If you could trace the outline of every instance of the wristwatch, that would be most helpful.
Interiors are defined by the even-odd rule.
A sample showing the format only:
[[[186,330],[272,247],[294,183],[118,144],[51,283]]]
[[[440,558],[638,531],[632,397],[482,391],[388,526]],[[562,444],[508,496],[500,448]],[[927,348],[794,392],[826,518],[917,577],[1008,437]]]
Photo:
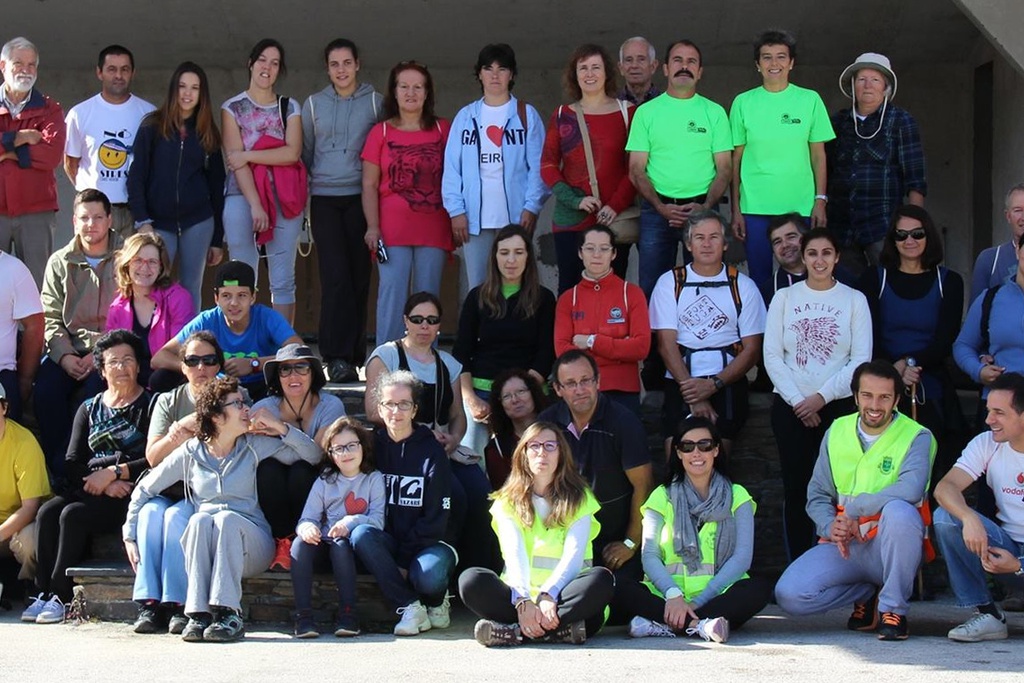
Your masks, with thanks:
[[[819,195],[815,195],[814,199],[817,200],[821,200],[827,203],[828,201],[828,196],[824,194],[817,194]]]
[[[587,336],[586,345],[588,349],[592,349],[594,345],[595,341],[595,336],[596,335],[592,334]]]
[[[627,537],[622,542],[624,546],[628,549],[632,551],[636,548],[636,543]]]
[[[1018,559],[1020,566],[1014,573],[1014,575],[1020,577],[1024,576],[1024,557],[1018,557]]]
[[[257,357],[251,360],[251,364],[252,372],[255,373],[259,371],[260,367],[260,359]]]
[[[713,381],[716,391],[719,391],[725,388],[725,383],[720,377],[716,376],[712,376],[711,378]]]

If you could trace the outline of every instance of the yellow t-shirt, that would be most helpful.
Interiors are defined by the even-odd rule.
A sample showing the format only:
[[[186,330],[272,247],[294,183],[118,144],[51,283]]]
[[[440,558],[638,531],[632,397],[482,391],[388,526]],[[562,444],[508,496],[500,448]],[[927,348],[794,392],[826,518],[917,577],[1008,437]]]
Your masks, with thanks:
[[[6,426],[4,434],[0,441],[0,523],[4,522],[22,506],[22,500],[49,496],[51,492],[43,454],[37,441],[30,431],[10,419],[6,419]]]

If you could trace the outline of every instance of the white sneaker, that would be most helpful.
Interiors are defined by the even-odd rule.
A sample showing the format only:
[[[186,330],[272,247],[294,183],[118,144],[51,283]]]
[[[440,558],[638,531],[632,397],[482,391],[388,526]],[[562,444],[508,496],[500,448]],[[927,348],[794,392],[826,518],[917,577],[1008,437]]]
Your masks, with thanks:
[[[36,618],[36,623],[41,624],[51,624],[62,623],[65,619],[65,605],[55,594],[50,600],[45,603]]]
[[[990,614],[980,612],[976,612],[973,616],[962,624],[950,630],[947,635],[950,640],[961,642],[974,642],[1008,639],[1008,631],[1006,622]]]
[[[446,593],[442,603],[435,607],[426,607],[427,614],[431,627],[441,629],[450,627],[450,595]]]
[[[401,617],[393,632],[398,636],[414,636],[430,629],[432,625],[427,613],[427,609],[418,600],[406,606],[395,610]]]
[[[26,622],[35,623],[38,616],[47,602],[44,598],[41,592],[23,612],[21,616],[21,621]]]
[[[628,635],[633,638],[654,637],[676,637],[675,632],[668,626],[659,622],[655,622],[639,616],[635,616],[629,623]]]
[[[691,627],[686,630],[687,635],[701,637],[706,641],[720,643],[727,642],[729,635],[729,622],[723,617],[701,619],[695,627]]]

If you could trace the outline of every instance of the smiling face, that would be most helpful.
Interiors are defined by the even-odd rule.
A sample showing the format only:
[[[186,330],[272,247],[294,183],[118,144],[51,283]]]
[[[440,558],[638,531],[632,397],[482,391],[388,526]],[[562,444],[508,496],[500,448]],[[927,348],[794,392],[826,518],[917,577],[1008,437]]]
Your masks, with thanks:
[[[275,46],[270,46],[263,50],[255,61],[250,66],[250,85],[263,89],[271,89],[275,83],[279,75],[281,58],[279,50]]]
[[[511,69],[501,66],[497,61],[492,63],[481,68],[478,74],[478,77],[483,87],[485,96],[496,98],[500,98],[507,97],[509,93],[509,88],[513,75]]]
[[[577,82],[583,94],[598,95],[604,93],[607,78],[603,58],[599,55],[595,54],[579,60],[576,65]]]
[[[201,83],[200,78],[197,74],[190,72],[183,72],[179,79],[177,91],[177,104],[183,118],[188,118],[198,105],[200,97],[200,87]]]
[[[720,222],[714,219],[707,219],[701,221],[689,228],[689,233],[686,244],[693,256],[694,266],[709,269],[721,265],[725,247],[725,240],[724,229]]]
[[[859,411],[860,425],[864,432],[874,435],[879,434],[887,428],[892,419],[898,399],[895,391],[894,382],[891,378],[879,377],[865,373],[860,376],[859,385],[854,398]]]
[[[123,54],[108,54],[104,59],[103,68],[97,68],[97,76],[101,83],[102,93],[108,100],[121,101],[129,96],[134,70],[129,55]]]
[[[897,221],[895,229],[897,238],[906,232],[906,239],[901,241],[898,238],[895,242],[901,261],[920,261],[926,248],[927,238],[921,235],[924,229],[920,220],[902,215]]]
[[[349,48],[338,48],[333,50],[328,54],[327,69],[330,80],[336,91],[343,96],[349,95],[358,87],[357,76],[360,69],[360,63],[353,55]]]
[[[694,91],[702,75],[702,69],[699,52],[691,46],[677,43],[670,52],[668,62],[663,66],[664,74],[668,80],[669,88],[678,93],[688,93]]]
[[[137,384],[137,378],[139,370],[138,362],[132,347],[127,344],[118,344],[104,351],[102,355],[102,368],[100,373],[104,380],[112,387],[129,387]]]
[[[221,369],[220,364],[210,365],[200,362],[192,368],[183,361],[181,365],[181,370],[194,394],[204,385],[217,376]],[[184,358],[203,358],[217,355],[214,347],[207,342],[200,340],[194,340],[186,344]]]
[[[343,476],[351,478],[359,474],[363,458],[362,445],[356,433],[346,428],[331,438],[329,449],[329,455]]]
[[[686,452],[680,448],[676,448],[676,455],[680,460],[685,472],[691,479],[700,480],[710,477],[713,470],[715,459],[719,452],[719,447],[716,443],[710,451],[702,451],[700,447],[706,445],[706,442],[713,442],[711,432],[705,428],[699,428],[686,431],[680,440],[680,445],[684,445],[684,442],[692,442],[696,444],[692,451]]]
[[[803,262],[808,274],[808,281],[814,283],[831,283],[835,267],[839,259],[839,255],[831,241],[826,238],[821,237],[809,240],[803,252]]]
[[[539,431],[527,444],[526,450],[528,470],[536,478],[542,478],[550,480],[554,475],[558,467],[560,456],[558,445],[557,435],[549,429]],[[551,450],[551,444],[556,446]]]
[[[504,284],[519,284],[525,271],[528,258],[528,250],[525,241],[518,234],[496,243],[496,263]]]
[[[772,231],[770,241],[773,253],[782,268],[791,272],[797,272],[803,270],[803,258],[800,247],[801,233],[798,226],[792,223],[788,223]]]
[[[112,225],[112,216],[106,212],[102,202],[82,202],[75,208],[73,219],[76,235],[79,240],[84,251],[90,255],[99,255],[107,252],[110,232]]]
[[[987,412],[985,423],[989,426],[994,440],[998,443],[1010,443],[1016,450],[1020,451],[1024,440],[1024,414],[1017,413],[1012,404],[1013,393],[1008,390],[992,390],[988,395],[986,404]]]
[[[762,77],[765,87],[771,89],[782,89],[788,84],[789,74],[795,63],[791,57],[788,46],[779,44],[765,45],[760,48],[759,55],[756,65]]]
[[[1024,235],[1024,191],[1017,190],[1011,193],[1008,199],[1005,211],[1005,217],[1013,235],[1013,241],[1015,246],[1023,233]]]
[[[28,93],[36,83],[38,64],[38,56],[34,50],[27,48],[18,48],[11,51],[10,57],[5,60],[0,60],[0,70],[3,74],[3,87],[10,91],[22,94]]]
[[[618,66],[621,73],[628,85],[632,87],[649,86],[658,65],[658,60],[651,58],[648,44],[642,40],[635,40],[627,43],[622,47],[621,60]]]
[[[217,426],[217,435],[232,437],[236,437],[248,431],[250,419],[250,409],[243,399],[242,394],[236,391],[225,396],[221,402],[222,413],[213,417],[213,421]]]
[[[426,77],[417,70],[408,69],[400,72],[396,75],[395,96],[401,112],[418,115],[422,114],[427,95]]]
[[[278,376],[282,392],[285,397],[292,400],[301,400],[310,392],[313,380],[311,363],[316,361],[306,359],[283,362],[278,365]]]
[[[152,288],[153,285],[160,276],[162,271],[161,256],[160,251],[155,245],[144,245],[129,262],[128,270],[130,279],[134,287],[146,289]]]

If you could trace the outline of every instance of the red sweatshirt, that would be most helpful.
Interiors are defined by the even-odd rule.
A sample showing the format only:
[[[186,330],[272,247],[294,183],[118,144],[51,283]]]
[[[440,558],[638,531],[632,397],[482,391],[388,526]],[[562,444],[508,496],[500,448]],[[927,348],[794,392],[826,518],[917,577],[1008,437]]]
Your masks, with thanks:
[[[590,352],[597,362],[600,374],[600,391],[640,392],[639,362],[648,356],[651,342],[651,331],[647,304],[641,289],[636,285],[625,282],[612,272],[598,281],[583,278],[580,283],[560,296],[557,303],[555,321],[555,352],[557,356],[575,347],[573,335],[595,335],[593,347]]]
[[[7,108],[0,103],[0,147],[3,152],[15,152],[18,160],[8,159],[0,162],[0,215],[11,217],[40,212],[59,210],[54,170],[62,163],[66,132],[62,110],[58,103],[34,88],[26,104],[18,117],[12,117]],[[17,132],[24,129],[34,129],[41,133],[42,139],[38,144],[14,146],[14,142]]]

